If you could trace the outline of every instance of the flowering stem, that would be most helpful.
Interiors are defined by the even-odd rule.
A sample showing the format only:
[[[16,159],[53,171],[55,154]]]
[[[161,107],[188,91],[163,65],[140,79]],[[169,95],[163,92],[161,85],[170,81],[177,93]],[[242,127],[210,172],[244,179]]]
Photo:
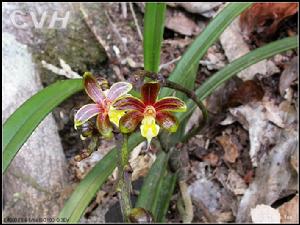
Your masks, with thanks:
[[[127,134],[123,134],[123,142],[121,150],[119,155],[118,172],[118,183],[117,190],[119,193],[120,204],[124,222],[128,222],[128,216],[131,210],[132,205],[131,202],[130,198],[131,186],[131,169],[128,160],[129,160],[128,145],[128,136]]]
[[[199,126],[192,130],[193,135],[197,134],[198,132],[204,128],[208,119],[208,112],[206,108],[202,102],[198,99],[194,91],[192,91],[184,87],[177,83],[170,81],[166,79],[160,74],[159,74],[152,72],[141,70],[137,71],[134,73],[136,79],[140,79],[144,77],[147,77],[151,79],[156,80],[161,84],[161,86],[170,88],[181,92],[185,94],[187,97],[192,99],[196,104],[201,111],[203,116],[203,118]]]

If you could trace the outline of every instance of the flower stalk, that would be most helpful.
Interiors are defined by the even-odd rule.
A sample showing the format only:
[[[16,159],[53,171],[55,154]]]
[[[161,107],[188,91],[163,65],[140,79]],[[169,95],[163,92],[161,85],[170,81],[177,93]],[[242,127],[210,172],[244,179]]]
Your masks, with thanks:
[[[128,136],[127,134],[123,134],[123,143],[121,149],[121,151],[119,151],[118,174],[118,179],[117,190],[119,193],[120,204],[124,222],[129,222],[128,215],[130,214],[132,206],[131,202],[130,195],[132,189],[131,184],[131,172],[132,174],[131,168],[129,164],[128,140]]]

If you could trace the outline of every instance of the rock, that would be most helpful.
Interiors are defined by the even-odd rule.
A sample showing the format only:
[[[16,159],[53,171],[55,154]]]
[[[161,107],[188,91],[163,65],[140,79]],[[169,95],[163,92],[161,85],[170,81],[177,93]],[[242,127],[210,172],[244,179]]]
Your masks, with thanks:
[[[206,207],[207,207],[210,212],[217,212],[220,208],[219,200],[221,196],[220,190],[219,186],[215,185],[212,181],[207,180],[206,178],[201,178],[203,179],[198,180],[193,183],[188,187],[188,191],[191,196],[191,198],[197,201],[201,200]]]
[[[280,215],[277,209],[275,209],[267,205],[260,204],[262,205],[258,205],[253,209],[251,209],[251,214],[252,222],[255,223],[280,223]]]
[[[237,18],[227,27],[220,37],[220,41],[222,45],[229,62],[231,62],[250,52],[250,49],[248,45],[245,41],[242,34],[239,24],[239,18]],[[272,61],[268,60],[263,60],[238,73],[237,76],[243,80],[252,80],[257,73],[264,77],[273,75],[275,73],[281,72]]]
[[[234,163],[238,157],[242,148],[236,137],[237,136],[224,134],[222,136],[218,136],[216,139],[221,145],[222,146],[225,153],[224,156],[224,160],[225,160],[231,163]]]
[[[298,187],[297,176],[293,176],[293,169],[290,164],[290,157],[297,149],[298,144],[297,131],[282,131],[280,137],[277,138],[277,143],[269,152],[269,154],[262,156],[257,167],[254,180],[246,191],[240,202],[236,219],[236,222],[241,223],[250,222],[250,214],[251,208],[255,208],[256,204],[263,204],[270,205],[280,198],[281,193],[287,190],[292,190],[296,191]]]
[[[3,3],[2,12],[7,19],[2,20],[3,30],[14,34],[19,42],[28,45],[31,49],[37,65],[41,71],[41,77],[42,83],[47,85],[56,81],[62,78],[54,73],[42,67],[42,60],[55,66],[60,67],[60,59],[64,60],[74,71],[80,74],[92,69],[96,70],[100,68],[102,62],[106,60],[106,53],[82,18],[79,8],[77,3],[27,3]],[[54,24],[54,28],[49,28],[52,19],[55,12],[58,18],[65,18],[69,12],[69,17],[66,23],[66,28],[62,27],[62,22],[58,21]],[[26,29],[20,29],[12,24],[11,16],[14,11],[20,12],[16,17],[16,21],[20,24],[27,24]],[[40,28],[36,28],[34,24],[34,15],[39,22],[42,22],[41,18],[45,16],[45,21]],[[24,12],[31,12],[27,17]]]
[[[50,113],[37,128],[19,151],[4,175],[3,183],[4,211],[4,216],[32,218],[48,218],[57,216],[61,207],[59,200],[60,193],[66,183],[66,165],[65,158],[53,116]],[[16,41],[14,36],[4,32],[2,36],[2,54],[3,58],[2,67],[3,72],[2,83],[2,101],[2,123],[23,103],[42,88],[38,75],[34,67],[31,56],[26,46]]]
[[[166,15],[165,26],[169,29],[174,30],[174,31],[186,36],[197,35],[199,34],[201,30],[200,29],[196,23],[184,13],[178,10],[170,8],[170,9],[167,10]]]
[[[106,206],[107,207],[104,207],[100,205],[93,211],[89,217],[89,218],[82,217],[80,220],[80,223],[89,224],[101,223],[105,223],[105,216],[106,212],[110,209]]]
[[[219,6],[223,4],[222,2],[183,2],[181,3],[166,3],[170,6],[175,7],[182,7],[187,11],[192,13],[196,13],[201,15],[205,17],[211,18],[212,17],[216,14],[216,10]]]

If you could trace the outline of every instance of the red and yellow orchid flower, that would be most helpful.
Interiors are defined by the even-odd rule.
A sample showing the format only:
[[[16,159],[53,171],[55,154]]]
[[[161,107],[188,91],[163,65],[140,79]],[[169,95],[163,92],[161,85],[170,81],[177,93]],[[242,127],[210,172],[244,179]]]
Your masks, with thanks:
[[[118,82],[112,85],[108,90],[104,91],[103,92],[97,80],[93,77],[91,73],[86,72],[83,77],[83,82],[85,90],[88,95],[94,102],[93,104],[89,104],[85,105],[79,109],[75,115],[74,119],[74,123],[75,127],[80,126],[88,120],[93,117],[97,115],[97,120],[96,124],[99,131],[104,137],[108,138],[112,138],[112,132],[113,128],[111,122],[118,126],[119,120],[125,113],[125,111],[117,110],[112,107],[112,104],[119,98],[126,95],[132,88],[132,84],[125,82]]]
[[[171,132],[176,132],[178,126],[178,122],[175,116],[170,112],[182,112],[186,111],[186,104],[181,100],[175,97],[167,97],[157,100],[158,95],[160,88],[159,83],[155,82],[150,82],[144,84],[141,88],[141,99],[131,96],[126,96],[115,101],[113,107],[118,110],[126,110],[126,114],[122,116],[119,122],[119,128],[122,133],[129,133],[135,130],[139,123],[141,123],[141,128],[140,126],[142,136],[146,138],[149,144],[152,138],[157,136],[161,127]]]

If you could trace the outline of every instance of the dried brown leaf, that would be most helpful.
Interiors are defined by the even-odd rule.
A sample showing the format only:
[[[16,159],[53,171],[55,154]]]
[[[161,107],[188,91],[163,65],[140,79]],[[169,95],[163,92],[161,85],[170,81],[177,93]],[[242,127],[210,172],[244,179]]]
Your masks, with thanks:
[[[246,104],[253,101],[259,101],[263,98],[264,94],[264,92],[262,88],[256,81],[252,80],[248,80],[244,82],[230,95],[228,105],[230,107],[235,107],[241,104]]]
[[[247,188],[247,186],[245,182],[235,170],[230,170],[230,171],[228,175],[227,180],[226,182],[229,189],[236,195],[240,195],[244,194]]]
[[[286,67],[282,73],[280,79],[279,86],[280,95],[286,98],[287,89],[289,89],[292,84],[297,80],[298,74],[298,57],[294,57],[291,61]]]
[[[269,119],[266,115],[266,111],[265,107],[262,102],[252,102],[245,105],[240,106],[236,108],[231,108],[230,111],[233,116],[241,123],[246,130],[249,130],[250,148],[249,153],[251,160],[253,166],[256,167],[259,160],[259,153],[264,154],[266,153],[264,149],[268,149],[272,145],[276,144],[278,137],[280,131],[278,127],[270,123]]]
[[[203,160],[209,163],[210,165],[215,167],[219,161],[219,156],[213,153],[210,153],[208,154],[203,157]]]
[[[279,211],[281,216],[281,223],[299,223],[299,197],[297,194],[293,199],[279,207]]]
[[[224,157],[225,160],[231,163],[234,163],[238,157],[241,146],[239,144],[237,140],[234,136],[225,134],[225,135],[217,137],[216,139],[222,146],[225,152]]]
[[[254,179],[240,201],[237,216],[236,222],[247,222],[251,219],[249,217],[251,208],[253,208],[258,204],[263,204],[270,205],[280,198],[280,196],[283,191],[291,188],[290,184],[296,179],[293,175],[293,171],[290,165],[290,161],[289,160],[294,151],[297,151],[297,145],[298,141],[297,136],[297,132],[291,130],[285,131],[283,130],[277,138],[277,143],[273,148],[269,150],[269,154],[266,154],[260,157],[255,174],[256,174]]]
[[[226,56],[229,62],[231,62],[244,55],[250,52],[250,48],[248,44],[247,44],[245,40],[239,24],[239,19],[237,18],[227,27],[220,37],[220,41],[224,50]],[[262,77],[274,75],[272,74],[279,72],[279,70],[275,64],[270,60],[263,60],[245,69],[236,75],[243,80],[252,80],[258,73]]]
[[[197,24],[190,18],[184,13],[178,10],[174,9],[168,9],[166,16],[165,26],[169,29],[174,30],[174,31],[187,36],[196,35],[201,31]]]
[[[294,15],[298,10],[298,3],[254,3],[249,9],[242,13],[240,18],[241,26],[248,34],[254,31],[258,33],[265,33],[266,36],[271,36],[276,32],[281,21],[290,16]]]
[[[252,170],[248,170],[246,174],[243,178],[246,184],[250,184],[252,182],[254,174],[254,171]]]

